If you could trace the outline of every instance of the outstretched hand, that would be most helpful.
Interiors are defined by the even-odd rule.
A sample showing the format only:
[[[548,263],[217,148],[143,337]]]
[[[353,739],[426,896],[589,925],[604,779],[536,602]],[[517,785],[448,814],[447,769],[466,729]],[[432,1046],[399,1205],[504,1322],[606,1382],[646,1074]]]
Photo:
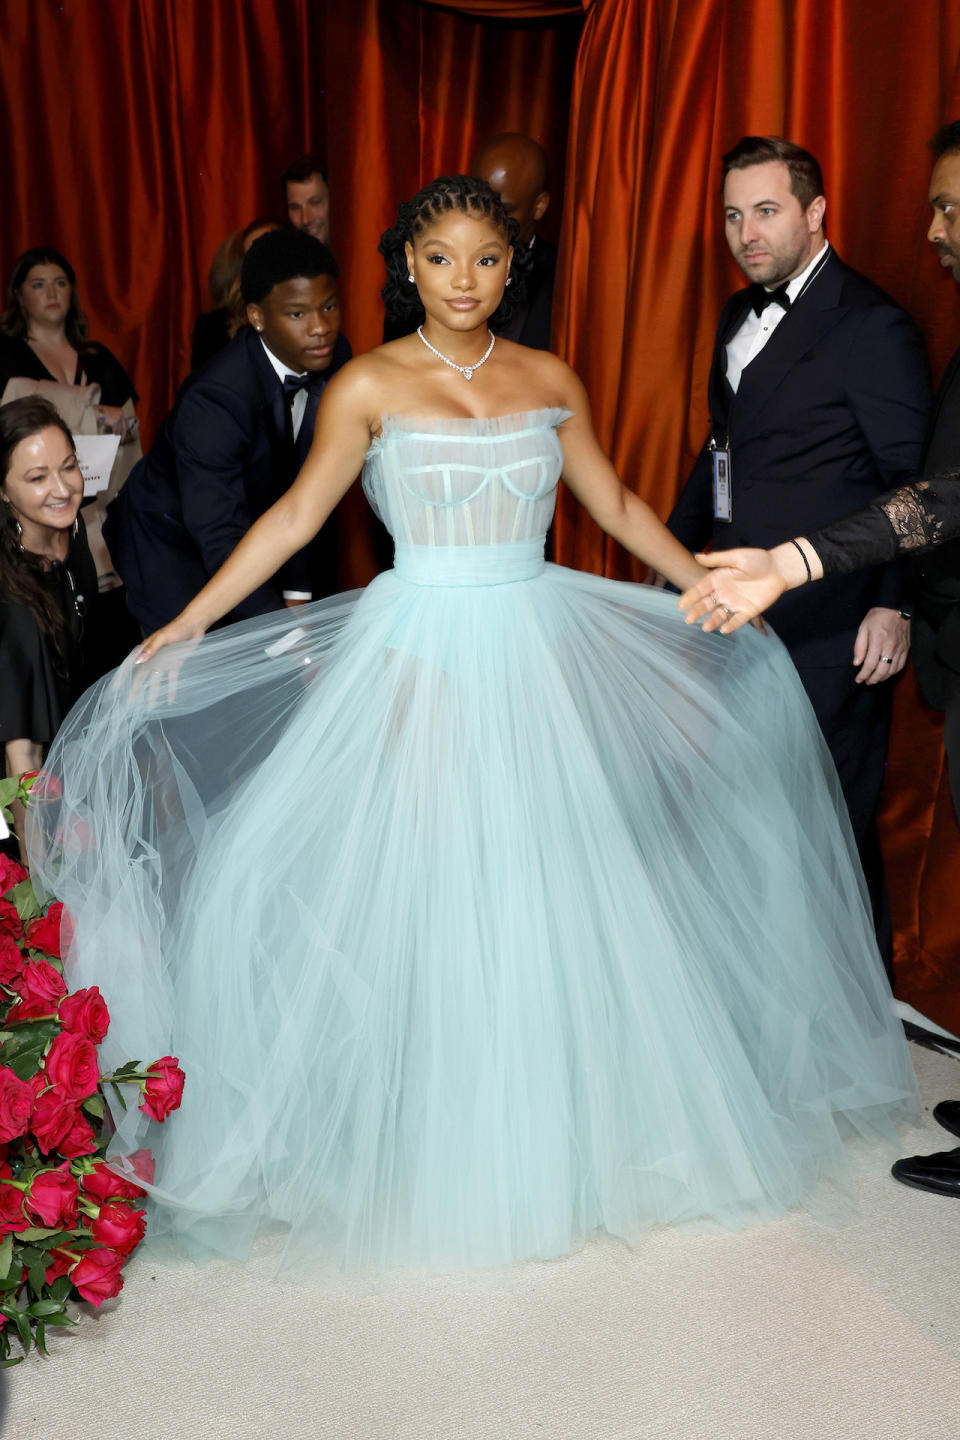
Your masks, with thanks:
[[[136,654],[130,699],[136,698],[145,687],[148,706],[152,707],[157,702],[162,684],[166,682],[168,703],[176,698],[178,676],[184,660],[200,642],[205,632],[203,628],[179,617],[152,634],[144,643]],[[170,645],[185,646],[176,656],[159,661],[155,658],[160,651]]]
[[[758,616],[779,598],[789,586],[769,553],[763,549],[736,548],[708,554],[698,554],[695,559],[711,572],[682,594],[678,602],[688,624],[702,622],[703,630],[731,634]]]

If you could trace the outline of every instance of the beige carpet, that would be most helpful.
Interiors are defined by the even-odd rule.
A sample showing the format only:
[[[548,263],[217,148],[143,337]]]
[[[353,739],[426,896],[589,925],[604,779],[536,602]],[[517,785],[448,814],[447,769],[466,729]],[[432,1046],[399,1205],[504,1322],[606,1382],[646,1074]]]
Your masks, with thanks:
[[[474,1277],[393,1277],[376,1292],[345,1281],[309,1288],[273,1282],[267,1247],[246,1267],[163,1262],[145,1255],[130,1264],[124,1294],[109,1313],[85,1315],[78,1329],[54,1337],[49,1361],[33,1357],[10,1372],[6,1437],[45,1440],[66,1435],[115,1440],[177,1440],[301,1436],[345,1440],[708,1440],[960,1440],[960,1201],[913,1191],[890,1180],[883,1157],[860,1150],[855,1157],[859,1215],[842,1228],[825,1228],[801,1214],[736,1235],[657,1232],[634,1252],[614,1243],[594,1243],[571,1259]],[[960,1093],[960,1067],[955,1060],[912,1047],[927,1105]],[[956,1143],[928,1118],[905,1138],[905,1153],[947,1148]]]

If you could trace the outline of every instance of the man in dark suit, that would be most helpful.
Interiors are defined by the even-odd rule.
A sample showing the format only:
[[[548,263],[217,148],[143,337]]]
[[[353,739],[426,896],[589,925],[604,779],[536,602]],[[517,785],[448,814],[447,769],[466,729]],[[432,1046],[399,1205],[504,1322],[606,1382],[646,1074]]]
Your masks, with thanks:
[[[518,245],[526,249],[525,299],[515,310],[508,324],[497,332],[505,337],[533,348],[549,349],[557,253],[556,248],[537,234],[537,226],[549,208],[550,196],[547,187],[547,159],[545,151],[535,140],[523,134],[508,132],[494,136],[482,145],[471,161],[470,175],[486,180],[499,194],[507,214],[516,220],[518,227]]]
[[[883,490],[917,473],[930,402],[929,376],[922,338],[909,316],[873,284],[844,264],[826,241],[821,169],[810,153],[780,138],[746,137],[724,157],[723,201],[728,244],[751,285],[730,297],[719,319],[709,386],[711,432],[667,524],[692,550],[750,545],[768,548],[858,509]],[[885,760],[892,698],[888,681],[905,665],[909,641],[900,568],[891,564],[786,594],[770,611],[771,622],[793,658],[834,757],[871,893],[880,947],[889,965],[891,944],[875,818]]]
[[[257,238],[244,259],[241,283],[249,323],[206,367],[188,377],[150,452],[138,464],[108,512],[104,532],[116,569],[126,584],[128,608],[147,633],[161,627],[182,610],[229,555],[252,524],[288,488],[309,450],[319,398],[330,375],[350,358],[350,345],[341,334],[336,261],[322,242],[299,230],[275,230]],[[279,574],[244,600],[230,618],[245,618],[311,599],[316,586],[324,584],[314,545],[292,557]]]

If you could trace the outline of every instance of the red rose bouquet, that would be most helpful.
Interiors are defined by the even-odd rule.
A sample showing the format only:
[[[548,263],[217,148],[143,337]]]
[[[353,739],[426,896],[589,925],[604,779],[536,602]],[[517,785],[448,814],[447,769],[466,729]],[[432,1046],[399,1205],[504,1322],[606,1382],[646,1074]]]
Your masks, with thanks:
[[[9,1354],[14,1335],[25,1354],[33,1343],[46,1354],[46,1327],[75,1324],[66,1313],[67,1300],[81,1298],[97,1306],[123,1288],[122,1268],[145,1233],[144,1189],[115,1172],[103,1158],[110,1136],[102,1088],[109,1084],[125,1106],[120,1086],[136,1086],[142,1111],[160,1122],[181,1104],[184,1077],[175,1057],[167,1056],[144,1068],[133,1060],[111,1075],[100,1074],[97,1048],[108,1030],[110,1014],[96,986],[68,994],[60,957],[61,943],[68,921],[59,902],[42,909],[24,868],[0,853],[0,1367],[19,1362]],[[27,802],[32,778],[0,780],[0,820],[13,801]],[[128,1157],[128,1168],[148,1183],[153,1177],[149,1151]]]

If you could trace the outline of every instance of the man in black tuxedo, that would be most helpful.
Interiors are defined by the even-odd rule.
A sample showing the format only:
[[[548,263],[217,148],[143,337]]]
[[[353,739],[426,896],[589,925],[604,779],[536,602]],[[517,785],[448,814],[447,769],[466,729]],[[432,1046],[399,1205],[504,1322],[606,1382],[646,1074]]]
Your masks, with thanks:
[[[469,174],[486,181],[499,194],[507,214],[516,220],[518,227],[518,245],[526,248],[528,262],[525,268],[525,301],[517,306],[508,324],[497,332],[508,338],[533,348],[550,349],[551,323],[557,256],[556,248],[537,234],[536,227],[548,209],[550,197],[547,187],[547,157],[542,147],[530,137],[514,132],[506,132],[488,139],[473,157]]]
[[[116,569],[125,581],[128,606],[146,633],[161,627],[179,613],[229,555],[252,524],[288,488],[309,451],[319,398],[330,375],[350,358],[350,345],[341,334],[336,261],[322,242],[299,230],[274,230],[255,240],[244,260],[240,282],[249,324],[204,368],[188,377],[151,450],[138,464],[108,512],[104,532]],[[230,618],[239,619],[310,600],[316,586],[324,584],[316,544],[295,555],[272,580],[244,599]]]
[[[945,745],[954,807],[960,820],[960,541],[955,541],[924,554],[915,564],[914,664],[923,695],[934,708],[945,711]],[[960,120],[943,126],[929,144],[935,158],[930,184],[930,199],[934,214],[927,237],[936,247],[942,265],[950,270],[955,281],[960,285]],[[923,478],[932,479],[939,474],[960,472],[960,348],[951,359],[938,390],[923,461]]]
[[[778,137],[745,137],[724,158],[723,200],[728,244],[751,285],[730,297],[719,319],[709,386],[711,431],[667,525],[692,550],[750,545],[768,548],[858,509],[884,490],[917,474],[930,402],[929,374],[921,335],[907,314],[873,284],[844,264],[826,241],[821,168],[810,153]],[[891,940],[875,820],[887,745],[892,697],[889,681],[907,661],[909,634],[899,566],[890,564],[786,594],[770,611],[771,622],[793,658],[834,757],[871,893],[880,947],[889,965]]]

